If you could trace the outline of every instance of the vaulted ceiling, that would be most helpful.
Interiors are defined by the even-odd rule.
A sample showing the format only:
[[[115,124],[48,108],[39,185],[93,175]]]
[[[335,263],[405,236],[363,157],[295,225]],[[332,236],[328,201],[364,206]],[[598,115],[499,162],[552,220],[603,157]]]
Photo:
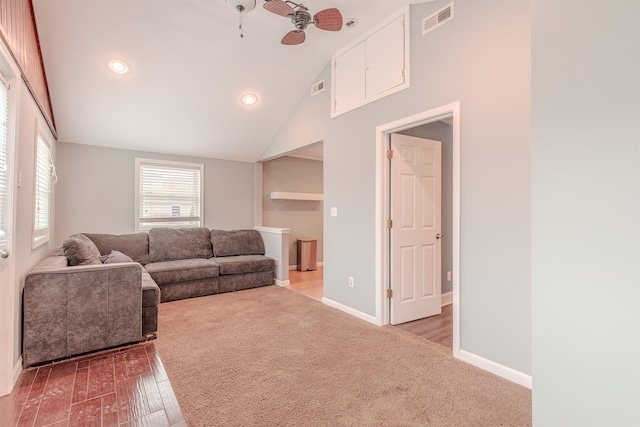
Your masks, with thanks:
[[[255,162],[327,64],[334,52],[402,6],[416,1],[394,0],[361,1],[357,0],[310,0],[304,2],[312,15],[326,8],[337,7],[344,17],[357,19],[357,25],[337,32],[323,31],[310,25],[305,43],[295,46],[283,46],[279,40],[294,27],[290,20],[263,9],[264,0],[259,0],[256,9],[244,15],[244,38],[239,38],[239,13],[222,0],[33,0],[36,21],[60,141],[127,149]],[[108,67],[108,61],[118,58],[128,62],[131,71],[123,75],[114,74]],[[244,107],[239,100],[245,91],[258,94],[258,104]]]

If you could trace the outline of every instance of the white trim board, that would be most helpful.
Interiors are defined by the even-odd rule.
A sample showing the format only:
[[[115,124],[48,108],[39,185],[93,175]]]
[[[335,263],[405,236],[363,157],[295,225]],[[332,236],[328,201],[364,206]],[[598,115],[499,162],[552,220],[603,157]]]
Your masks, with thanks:
[[[466,351],[464,350],[460,350],[460,359],[470,364],[525,387],[532,389],[532,376],[500,364],[490,360]]]
[[[460,124],[460,102],[458,101],[391,122],[376,126],[376,165],[375,188],[375,261],[376,269],[375,274],[376,324],[385,325],[389,323],[389,306],[385,291],[389,288],[389,239],[386,221],[389,217],[389,172],[387,153],[390,134],[445,119],[452,119],[452,143],[453,147],[452,182],[452,225],[453,263],[452,267],[453,287],[453,355],[459,359],[460,345],[460,212],[460,159],[461,155]]]
[[[289,270],[295,270],[297,269],[297,265],[289,265]],[[323,267],[324,265],[324,263],[322,262],[317,262],[317,267]]]
[[[20,375],[21,374],[23,370],[22,363],[23,358],[20,356],[13,369],[13,383],[16,384]]]
[[[368,322],[376,325],[381,326],[377,321],[376,317],[367,314],[332,300],[325,297],[323,297],[321,301],[324,304],[337,309],[351,315],[359,318]]]
[[[285,287],[289,287],[290,285],[290,280],[279,280],[274,278],[274,284],[278,286]]]

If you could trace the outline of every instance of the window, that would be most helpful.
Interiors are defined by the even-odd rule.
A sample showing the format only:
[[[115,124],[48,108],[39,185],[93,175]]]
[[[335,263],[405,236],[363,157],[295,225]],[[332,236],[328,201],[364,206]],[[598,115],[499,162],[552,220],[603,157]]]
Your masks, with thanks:
[[[36,127],[36,145],[34,187],[34,209],[32,243],[32,248],[35,248],[49,241],[50,219],[50,195],[52,186],[55,182],[55,168],[52,161],[51,150],[51,144],[37,124]]]
[[[7,244],[10,225],[9,222],[9,214],[8,209],[11,204],[9,198],[8,178],[9,169],[8,164],[9,160],[8,145],[8,125],[9,103],[8,87],[2,78],[0,81],[0,248],[4,248]]]
[[[144,159],[136,158],[136,231],[145,231],[155,227],[194,227],[201,226],[203,214],[203,182],[204,164],[198,164]]]

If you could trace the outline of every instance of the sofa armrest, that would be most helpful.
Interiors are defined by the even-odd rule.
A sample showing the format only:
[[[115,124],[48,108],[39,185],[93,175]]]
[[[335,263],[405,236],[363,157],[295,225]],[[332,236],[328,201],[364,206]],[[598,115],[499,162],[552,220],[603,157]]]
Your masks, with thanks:
[[[66,267],[56,260],[46,259],[26,276],[23,297],[23,363],[25,367],[44,362],[133,342],[140,341],[142,334],[142,298],[140,265],[136,263],[127,263]]]

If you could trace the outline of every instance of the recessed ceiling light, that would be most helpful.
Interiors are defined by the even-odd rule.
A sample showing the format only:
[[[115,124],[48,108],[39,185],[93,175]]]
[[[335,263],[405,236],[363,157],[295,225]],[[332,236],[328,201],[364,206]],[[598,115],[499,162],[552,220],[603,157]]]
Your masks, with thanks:
[[[248,105],[247,106],[256,104],[258,99],[256,95],[252,93],[248,93],[244,95],[243,95],[241,99],[241,101],[244,105]]]
[[[123,74],[128,72],[129,68],[127,64],[123,61],[119,60],[111,60],[109,63],[109,68],[114,72],[119,74]]]

